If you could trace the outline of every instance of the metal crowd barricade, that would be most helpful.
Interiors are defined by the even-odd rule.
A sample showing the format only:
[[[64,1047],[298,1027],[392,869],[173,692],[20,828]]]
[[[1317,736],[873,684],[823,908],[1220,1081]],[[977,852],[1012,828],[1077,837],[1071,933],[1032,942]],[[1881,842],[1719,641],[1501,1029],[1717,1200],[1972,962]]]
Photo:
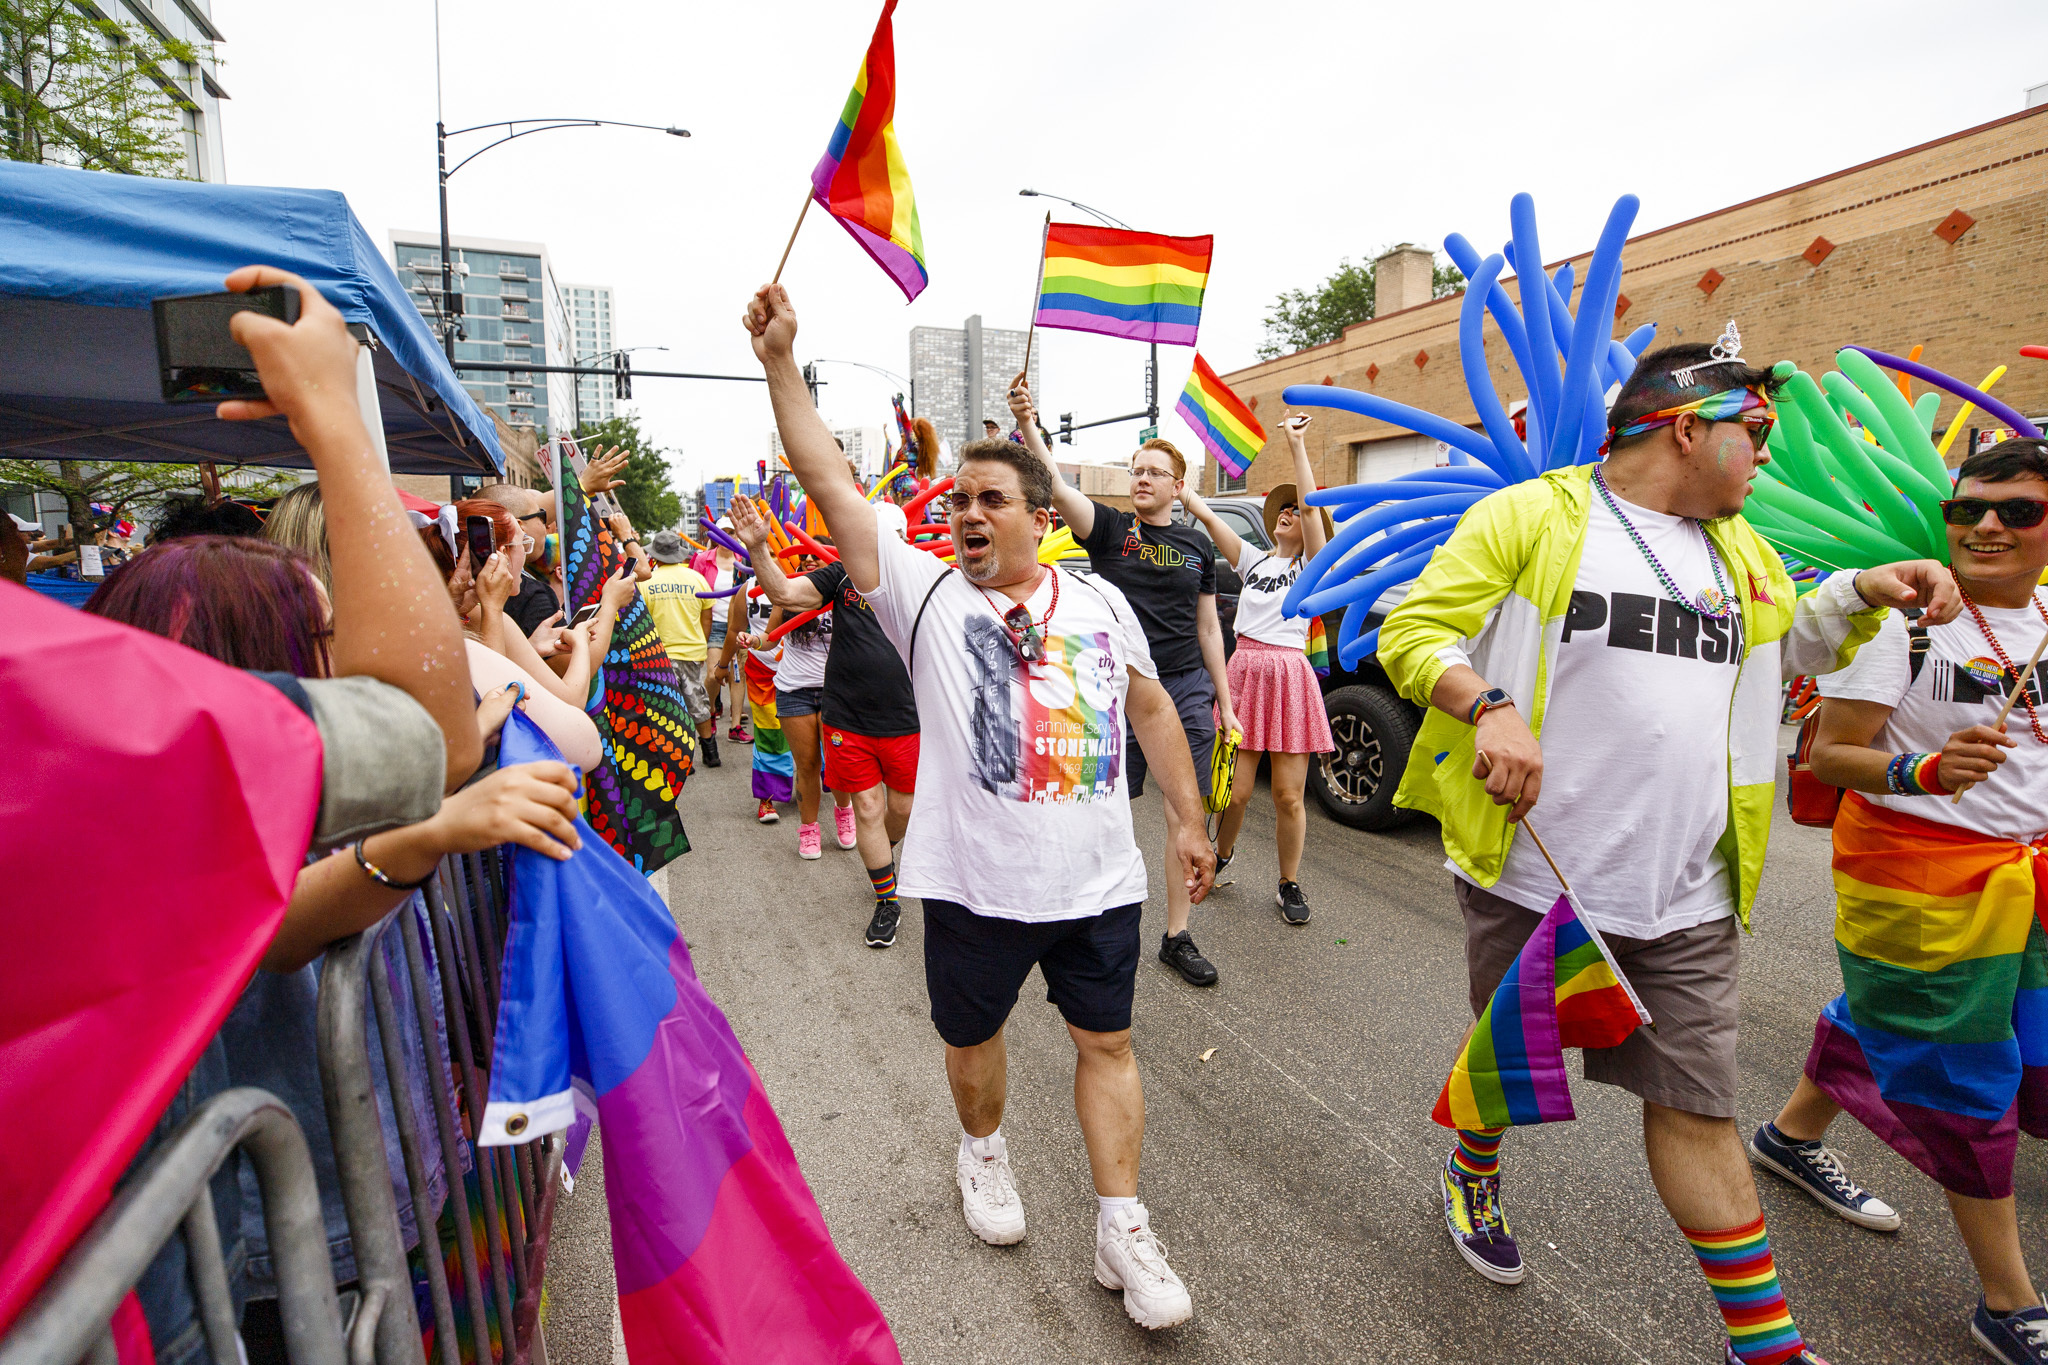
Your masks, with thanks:
[[[475,1147],[493,1056],[502,951],[509,926],[505,857],[497,851],[447,858],[424,890],[424,916],[410,900],[371,930],[329,946],[321,969],[316,1032],[323,1096],[357,1273],[358,1305],[344,1335],[317,1187],[304,1135],[285,1104],[264,1091],[242,1088],[213,1097],[164,1145],[91,1226],[0,1345],[0,1365],[114,1365],[109,1319],[160,1248],[183,1228],[197,1305],[214,1365],[241,1365],[226,1273],[207,1180],[238,1144],[254,1160],[277,1278],[287,1354],[293,1364],[350,1365],[428,1365],[410,1265],[398,1214],[366,1027],[373,1014],[420,1252],[436,1365],[464,1365],[462,1327],[477,1365],[526,1365],[547,1360],[538,1319],[547,1248],[564,1167],[563,1133],[496,1149]],[[400,948],[418,1036],[403,1028],[384,948],[391,934]],[[422,1133],[408,1076],[424,1070],[433,1131]],[[450,1287],[439,1224],[449,1214],[460,1285]],[[448,1207],[434,1208],[428,1151],[439,1153]],[[474,1170],[477,1198],[473,1204],[464,1166]],[[466,1307],[466,1324],[457,1319],[456,1293]]]

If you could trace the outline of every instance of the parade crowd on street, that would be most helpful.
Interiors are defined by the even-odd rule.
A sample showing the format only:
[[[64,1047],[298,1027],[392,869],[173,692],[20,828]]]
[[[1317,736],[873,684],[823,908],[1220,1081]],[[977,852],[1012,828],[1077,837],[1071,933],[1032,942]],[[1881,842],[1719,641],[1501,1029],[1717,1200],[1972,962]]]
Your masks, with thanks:
[[[671,865],[674,911],[777,858],[814,863],[814,896],[878,954],[918,915],[938,1073],[958,1112],[955,1174],[965,1228],[995,1247],[1020,1242],[1042,1210],[1009,1155],[1044,1137],[1006,1115],[1009,1071],[1056,1063],[1007,1051],[1005,1028],[1035,967],[1073,1043],[1073,1106],[1096,1189],[1094,1274],[1143,1328],[1171,1329],[1199,1311],[1143,1200],[1143,1020],[1133,1010],[1140,959],[1153,954],[1195,992],[1242,969],[1196,946],[1211,891],[1236,858],[1263,776],[1276,821],[1272,933],[1306,926],[1321,888],[1303,883],[1307,774],[1335,745],[1293,588],[1341,531],[1320,503],[1299,411],[1279,424],[1289,476],[1264,497],[1265,546],[1232,528],[1197,493],[1185,453],[1155,436],[1129,454],[1129,509],[1088,498],[1060,475],[1024,373],[1007,387],[1014,430],[965,443],[948,478],[868,490],[816,410],[797,357],[797,312],[785,287],[762,286],[742,315],[810,531],[745,495],[705,528],[606,523],[624,564],[579,611],[563,579],[556,495],[500,482],[428,513],[404,510],[353,405],[357,345],[334,308],[298,277],[252,265],[226,286],[295,285],[304,302],[298,322],[235,314],[269,398],[226,403],[224,419],[284,415],[320,476],[265,508],[224,500],[178,509],[91,594],[86,615],[210,655],[312,722],[324,754],[319,829],[260,970],[156,1127],[156,1142],[207,1097],[249,1083],[299,1098],[307,1128],[322,1121],[313,1043],[318,955],[404,904],[444,857],[510,844],[568,859],[585,775],[612,761],[592,703],[624,611],[641,601],[671,665],[699,767],[747,767],[752,846],[738,861],[697,853]],[[2048,629],[2048,442],[2020,436],[1969,453],[1939,507],[1949,562],[1915,557],[1798,583],[1744,514],[1787,381],[1722,345],[1680,344],[1643,353],[1605,407],[1604,459],[1558,467],[1478,500],[1379,627],[1378,661],[1422,718],[1399,792],[1443,831],[1443,914],[1461,918],[1474,1038],[1505,1056],[1501,1002],[1562,892],[1553,850],[1568,849],[1575,907],[1652,1023],[1584,1054],[1584,1077],[1641,1099],[1643,1163],[1739,1365],[1820,1362],[1780,1284],[1753,1170],[1787,1182],[1866,1236],[1902,1223],[1827,1140],[1846,1112],[1942,1188],[1982,1285],[1978,1303],[1954,1307],[1983,1351],[2015,1365],[2048,1363],[2048,1311],[2023,1255],[2012,1178],[2020,1134],[2048,1137],[2047,732],[2039,682],[2019,686],[2008,724],[1996,716]],[[1831,794],[1841,993],[1820,1012],[1803,1077],[1771,1122],[1738,1131],[1739,966],[1778,794],[1784,681],[1814,676],[1821,698],[1800,778]],[[1448,1241],[1471,1273],[1504,1287],[1524,1281],[1509,1127],[1455,1108],[1434,1182]],[[284,1358],[259,1218],[231,1172],[213,1194],[249,1360]],[[139,1288],[158,1362],[209,1360],[182,1262],[170,1246]],[[497,766],[499,738],[515,710],[539,727],[564,761]],[[1158,791],[1168,874],[1155,885],[1133,833],[1131,804]],[[353,1279],[345,1216],[328,1180],[322,1206],[339,1283]],[[578,482],[590,497],[618,487],[624,452],[594,451]],[[4,525],[8,577],[55,551]],[[1243,583],[1228,638],[1218,605],[1219,567]],[[1142,908],[1165,907],[1159,942],[1140,942]],[[683,818],[708,797],[702,784],[672,794]],[[1040,554],[1061,527],[1072,549]]]

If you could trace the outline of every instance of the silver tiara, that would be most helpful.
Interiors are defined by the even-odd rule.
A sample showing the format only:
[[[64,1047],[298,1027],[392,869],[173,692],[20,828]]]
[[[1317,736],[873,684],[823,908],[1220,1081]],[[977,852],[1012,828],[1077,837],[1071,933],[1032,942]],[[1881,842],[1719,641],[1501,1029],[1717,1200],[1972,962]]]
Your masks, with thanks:
[[[1674,382],[1681,387],[1691,387],[1695,382],[1695,376],[1698,371],[1718,365],[1732,363],[1741,364],[1740,353],[1743,345],[1736,320],[1731,317],[1724,332],[1710,349],[1710,359],[1672,372]]]

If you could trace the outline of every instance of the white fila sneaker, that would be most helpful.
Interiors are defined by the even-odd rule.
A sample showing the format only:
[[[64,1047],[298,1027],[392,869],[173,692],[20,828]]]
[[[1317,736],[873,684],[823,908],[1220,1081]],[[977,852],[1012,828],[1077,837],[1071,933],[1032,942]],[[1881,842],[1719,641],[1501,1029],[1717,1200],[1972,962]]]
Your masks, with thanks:
[[[1114,1227],[1099,1221],[1095,1276],[1105,1288],[1122,1291],[1126,1312],[1140,1326],[1153,1330],[1176,1326],[1192,1317],[1192,1301],[1182,1281],[1167,1263],[1167,1252],[1149,1227],[1149,1214],[1143,1205],[1138,1205]]]
[[[967,1226],[979,1238],[990,1245],[1011,1245],[1021,1241],[1026,1233],[1025,1213],[1011,1173],[1005,1146],[990,1155],[979,1155],[964,1143],[957,1152],[956,1175]],[[983,1141],[978,1139],[972,1146],[981,1148]]]

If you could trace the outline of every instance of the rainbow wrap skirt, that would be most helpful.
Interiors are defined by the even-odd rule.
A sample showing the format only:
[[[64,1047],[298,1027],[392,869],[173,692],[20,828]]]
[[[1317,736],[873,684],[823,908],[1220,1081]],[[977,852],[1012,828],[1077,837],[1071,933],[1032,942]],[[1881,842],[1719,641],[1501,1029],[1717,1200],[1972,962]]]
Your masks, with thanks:
[[[793,800],[794,760],[779,720],[773,670],[748,653],[744,665],[753,735],[752,750],[752,793],[755,798],[784,803]]]
[[[2048,1139],[2048,936],[2042,927],[2048,896],[2042,849],[1877,807],[1850,792],[1835,823],[1836,937],[1845,990],[1821,1012],[1806,1075],[1869,1129],[1950,1192],[1987,1199],[2009,1197],[2019,1131]]]

